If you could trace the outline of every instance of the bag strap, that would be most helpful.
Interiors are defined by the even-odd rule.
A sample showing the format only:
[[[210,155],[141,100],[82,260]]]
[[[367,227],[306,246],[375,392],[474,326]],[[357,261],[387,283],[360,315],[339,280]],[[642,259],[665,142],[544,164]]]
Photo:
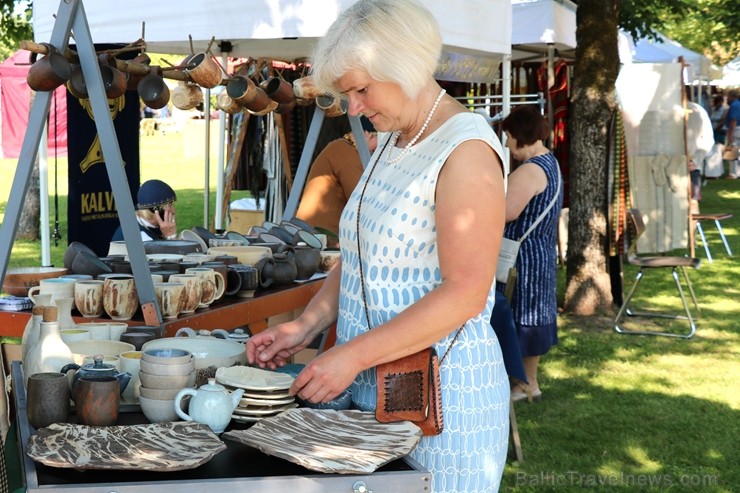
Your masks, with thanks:
[[[369,314],[369,310],[365,288],[363,264],[361,252],[360,229],[360,220],[361,208],[367,186],[374,172],[380,158],[391,140],[390,135],[380,152],[376,154],[376,158],[364,183],[358,202],[356,218],[356,236],[360,277],[361,291],[368,328],[372,330]],[[439,361],[440,366],[463,330],[464,324],[458,330],[452,341]]]
[[[557,191],[545,210],[543,211],[537,219],[520,238],[518,241],[522,243],[525,239],[534,229],[545,217],[556,203],[559,196],[559,192],[561,181],[561,175],[559,167],[556,167],[557,181]]]

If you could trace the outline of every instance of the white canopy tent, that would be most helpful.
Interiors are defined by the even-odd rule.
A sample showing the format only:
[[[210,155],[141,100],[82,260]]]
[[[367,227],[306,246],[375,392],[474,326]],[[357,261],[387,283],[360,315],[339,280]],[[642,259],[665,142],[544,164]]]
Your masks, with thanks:
[[[662,34],[658,34],[658,40],[643,38],[637,41],[634,46],[633,61],[651,63],[676,63],[680,56],[689,67],[686,72],[688,84],[695,80],[702,81],[708,81],[723,77],[721,69],[714,65],[708,57],[684,47],[679,43],[668,38]]]
[[[267,0],[240,5],[230,5],[228,9],[202,0],[182,0],[176,3],[129,0],[124,6],[113,6],[110,2],[88,1],[84,6],[93,41],[100,44],[119,43],[127,44],[144,37],[149,51],[156,53],[187,54],[193,52],[205,51],[213,38],[212,53],[218,54],[221,46],[230,46],[229,57],[263,57],[287,62],[308,57],[314,45],[342,10],[353,4],[355,0]],[[494,82],[498,77],[498,67],[503,58],[511,53],[511,0],[469,0],[463,3],[438,0],[429,0],[425,2],[439,21],[443,39],[443,54],[436,76],[444,80],[474,82]],[[35,42],[48,42],[60,0],[35,0],[33,6],[33,25]],[[216,210],[216,227],[220,226],[221,210]],[[221,135],[224,135],[224,115],[221,119]],[[225,168],[220,154],[219,170]],[[223,188],[219,182],[219,194]]]

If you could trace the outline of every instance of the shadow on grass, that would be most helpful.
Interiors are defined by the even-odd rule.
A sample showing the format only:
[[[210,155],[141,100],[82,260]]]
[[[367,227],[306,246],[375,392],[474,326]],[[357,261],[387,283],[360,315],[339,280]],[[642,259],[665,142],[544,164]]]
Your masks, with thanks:
[[[687,396],[669,396],[660,392],[624,391],[604,388],[587,384],[580,379],[556,379],[549,382],[540,404],[516,403],[516,411],[524,455],[524,464],[510,463],[505,470],[502,491],[522,492],[573,491],[691,491],[732,492],[740,482],[740,475],[736,459],[739,413],[727,405]]]

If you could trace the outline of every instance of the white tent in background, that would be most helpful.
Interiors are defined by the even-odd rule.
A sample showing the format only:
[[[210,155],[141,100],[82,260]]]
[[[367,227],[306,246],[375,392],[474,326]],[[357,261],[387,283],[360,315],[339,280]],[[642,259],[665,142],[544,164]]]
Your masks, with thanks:
[[[722,72],[722,76],[712,81],[712,83],[724,88],[740,88],[740,56],[738,56],[723,67]]]
[[[668,38],[662,34],[658,34],[658,41],[646,38],[639,39],[635,44],[633,58],[633,62],[660,63],[676,63],[680,56],[689,67],[686,72],[687,78],[686,82],[690,83],[694,81],[710,81],[722,77],[722,72],[708,57],[684,47],[679,43]]]
[[[518,60],[541,57],[547,54],[549,50],[557,50],[558,54],[567,58],[573,58],[576,45],[576,6],[571,0],[512,0],[512,60]]]

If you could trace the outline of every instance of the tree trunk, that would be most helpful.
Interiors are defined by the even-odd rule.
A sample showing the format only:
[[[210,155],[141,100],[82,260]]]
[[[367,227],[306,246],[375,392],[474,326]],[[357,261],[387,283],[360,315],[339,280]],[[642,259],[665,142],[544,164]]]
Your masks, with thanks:
[[[17,239],[30,240],[35,241],[39,240],[40,220],[39,173],[39,160],[37,158],[34,164],[29,184],[18,225],[16,236]]]
[[[610,116],[615,109],[615,84],[619,67],[617,44],[618,20],[618,0],[592,0],[578,4],[576,38],[577,44],[572,96],[573,117],[570,123],[572,136],[570,170],[570,206],[568,236],[567,281],[565,299],[565,310],[578,315],[590,315],[611,309],[612,295],[608,271],[607,242],[607,130]]]

